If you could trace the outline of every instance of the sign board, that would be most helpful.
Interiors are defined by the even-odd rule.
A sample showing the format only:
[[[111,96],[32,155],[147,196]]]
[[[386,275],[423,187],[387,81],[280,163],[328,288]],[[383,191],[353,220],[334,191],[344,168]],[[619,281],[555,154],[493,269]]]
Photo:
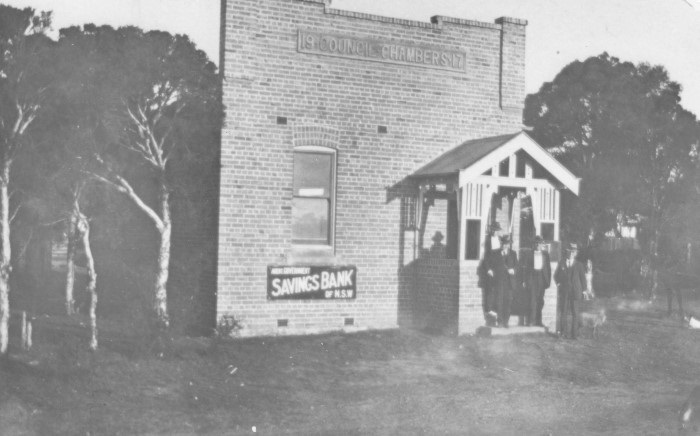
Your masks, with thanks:
[[[267,296],[269,300],[292,299],[356,299],[356,266],[267,266]]]
[[[412,66],[416,66],[460,72],[466,72],[466,51],[452,50],[437,47],[395,42],[371,38],[360,38],[353,36],[322,33],[300,29],[298,33],[298,51],[302,53],[323,55],[353,59],[374,61]]]

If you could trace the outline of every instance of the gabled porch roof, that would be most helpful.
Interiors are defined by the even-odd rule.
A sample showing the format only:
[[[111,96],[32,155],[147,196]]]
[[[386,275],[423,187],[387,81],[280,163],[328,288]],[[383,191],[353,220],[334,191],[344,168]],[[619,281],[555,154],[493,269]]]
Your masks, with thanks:
[[[525,151],[563,185],[577,195],[579,191],[580,179],[574,175],[548,152],[538,144],[527,134],[527,133],[522,132],[466,141],[462,144],[446,152],[412,174],[410,178],[427,178],[439,176],[459,176],[460,186],[481,175],[504,159],[520,150]]]

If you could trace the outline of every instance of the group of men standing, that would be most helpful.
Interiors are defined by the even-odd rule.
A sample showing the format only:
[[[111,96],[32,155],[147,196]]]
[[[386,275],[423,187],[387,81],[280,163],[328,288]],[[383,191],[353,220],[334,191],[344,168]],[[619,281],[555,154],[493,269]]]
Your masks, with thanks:
[[[524,251],[523,259],[519,261],[516,253],[512,248],[512,242],[509,235],[498,235],[498,228],[489,235],[486,252],[479,267],[479,284],[482,289],[482,306],[487,326],[508,328],[511,314],[519,316],[519,325],[542,326],[542,313],[545,291],[550,287],[552,275],[550,264],[550,257],[543,240],[540,236],[535,236],[533,249]],[[578,259],[578,248],[576,244],[570,244],[558,264],[554,276],[558,291],[557,320],[557,332],[566,336],[571,317],[569,337],[575,339],[578,326],[578,302],[587,288],[586,268]]]

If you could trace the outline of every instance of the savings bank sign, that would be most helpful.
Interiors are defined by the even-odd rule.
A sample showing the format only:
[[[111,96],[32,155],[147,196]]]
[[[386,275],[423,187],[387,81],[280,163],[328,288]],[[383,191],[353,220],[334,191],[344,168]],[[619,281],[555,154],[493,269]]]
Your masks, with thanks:
[[[356,295],[356,266],[268,266],[267,273],[267,295],[269,300],[290,299],[354,299]]]

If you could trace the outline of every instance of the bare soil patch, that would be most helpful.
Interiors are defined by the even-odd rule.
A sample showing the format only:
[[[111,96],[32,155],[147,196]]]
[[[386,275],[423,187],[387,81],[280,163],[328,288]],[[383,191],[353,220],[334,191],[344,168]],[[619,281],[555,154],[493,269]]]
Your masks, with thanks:
[[[297,435],[354,434],[389,435],[422,434],[518,434],[539,435],[604,434],[655,435],[676,433],[676,410],[700,378],[700,332],[681,327],[677,317],[667,318],[660,303],[649,306],[631,305],[619,299],[604,300],[609,318],[595,339],[587,329],[576,342],[541,334],[491,338],[434,336],[412,331],[393,331],[237,340],[215,345],[208,339],[179,339],[161,356],[139,346],[139,340],[108,324],[103,327],[102,349],[95,353],[84,352],[86,337],[77,321],[54,316],[37,319],[35,349],[29,354],[17,354],[0,365],[0,421],[3,434],[49,435],[148,434],[238,434]]]

